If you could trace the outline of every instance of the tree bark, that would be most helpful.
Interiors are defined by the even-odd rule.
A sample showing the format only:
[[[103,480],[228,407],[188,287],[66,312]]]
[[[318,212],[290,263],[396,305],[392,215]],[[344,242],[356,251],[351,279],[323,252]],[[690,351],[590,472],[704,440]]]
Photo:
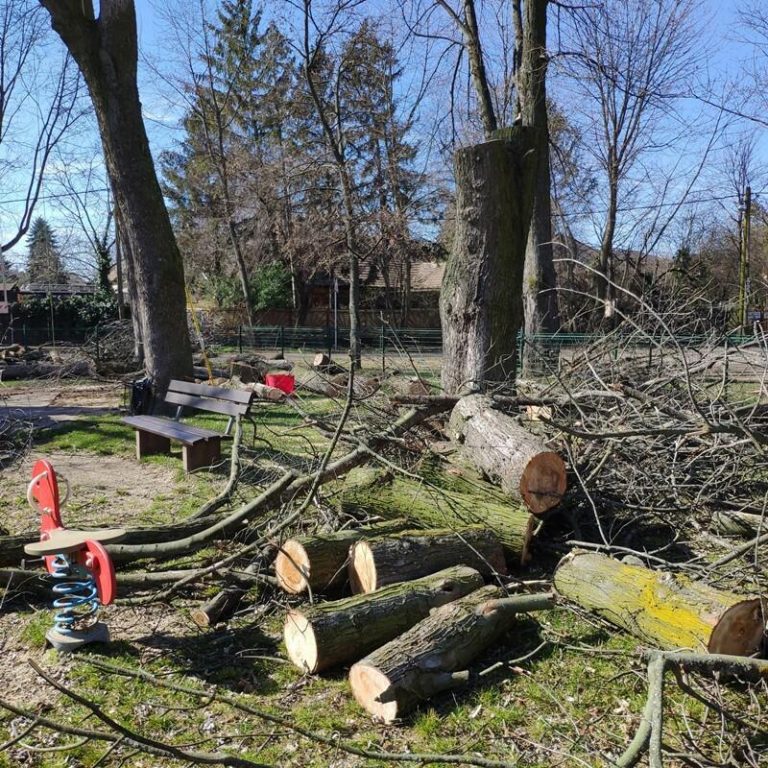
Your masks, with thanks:
[[[353,514],[363,512],[386,518],[404,517],[420,528],[459,528],[476,525],[490,529],[499,539],[512,561],[522,564],[528,560],[534,520],[526,509],[509,500],[504,503],[478,495],[464,494],[432,487],[416,481],[400,477],[382,483],[380,476],[375,476],[378,481],[374,481],[371,473],[350,473],[340,497],[341,511]]]
[[[485,576],[506,575],[507,569],[501,545],[498,539],[491,531],[480,528],[468,528],[461,530],[431,530],[420,532],[409,531],[371,540],[360,540],[350,546],[348,571],[353,593],[370,593],[386,585],[418,578],[452,566],[465,565],[473,568]]]
[[[187,329],[183,264],[173,233],[156,174],[143,122],[136,78],[138,53],[134,0],[101,0],[98,18],[95,18],[92,0],[75,3],[64,0],[39,0],[51,15],[52,25],[77,63],[88,86],[99,127],[110,182],[130,246],[137,303],[133,308],[140,320],[147,372],[157,392],[164,393],[170,378],[187,378],[191,373],[191,348]]]
[[[554,577],[554,585],[559,595],[586,609],[596,613],[655,647],[667,649],[690,649],[694,651],[746,656],[759,652],[764,638],[765,618],[768,605],[760,600],[718,590],[681,574],[662,573],[618,561],[601,554],[576,551],[561,560]]]
[[[392,520],[381,524],[320,535],[303,536],[290,539],[283,543],[275,561],[274,568],[278,583],[285,591],[294,594],[299,594],[307,591],[320,592],[343,585],[347,578],[347,563],[351,544],[365,537],[382,536],[403,530],[407,525],[404,520]]]
[[[409,630],[352,666],[349,677],[351,688],[358,703],[373,715],[389,723],[405,715],[420,702],[469,680],[469,672],[466,667],[511,627],[518,613],[553,607],[552,595],[523,595],[502,599],[502,591],[495,587],[486,587],[461,599],[443,606]]]
[[[358,659],[404,632],[429,615],[431,610],[464,596],[483,586],[482,576],[469,567],[459,566],[446,569],[413,581],[393,584],[372,594],[358,595],[341,600],[289,611],[284,623],[284,640],[289,659],[304,672],[315,673]]]
[[[491,407],[492,399],[479,395],[473,395],[461,399],[453,409],[449,424],[451,435],[461,446],[460,453],[487,477],[500,485],[503,491],[522,501],[533,514],[541,515],[559,504],[567,486],[566,468],[562,459],[548,448],[541,438],[531,433],[514,419]]]
[[[546,99],[546,74],[548,62],[546,47],[546,29],[548,0],[529,0],[525,3],[522,36],[521,67],[518,80],[522,125],[531,128],[534,137],[537,168],[531,221],[526,250],[523,284],[525,327],[526,337],[555,332],[560,325],[556,284],[556,276],[553,262],[551,192],[548,117]],[[523,373],[529,376],[538,369],[538,345],[529,343],[523,347]]]
[[[532,135],[527,129],[517,127],[507,132],[507,140],[498,139],[460,150],[455,154],[456,200],[457,217],[454,244],[444,275],[440,298],[440,309],[443,332],[443,355],[442,386],[448,394],[481,390],[514,380],[516,361],[516,336],[522,321],[522,287],[525,246],[530,223],[535,181]]]

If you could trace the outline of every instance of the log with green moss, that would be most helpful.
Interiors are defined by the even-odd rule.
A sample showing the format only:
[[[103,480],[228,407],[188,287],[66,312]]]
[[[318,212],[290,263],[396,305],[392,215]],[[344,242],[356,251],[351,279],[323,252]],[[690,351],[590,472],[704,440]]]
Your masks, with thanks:
[[[310,590],[319,592],[342,586],[348,577],[346,568],[350,545],[362,538],[387,535],[402,530],[408,526],[404,519],[394,519],[362,528],[349,529],[326,534],[319,534],[296,537],[285,541],[280,548],[274,564],[275,573],[280,587],[287,592],[297,594]]]
[[[467,681],[469,677],[468,666],[512,627],[518,613],[552,608],[553,602],[552,594],[524,595],[503,598],[501,590],[495,587],[486,587],[439,608],[409,630],[373,652],[352,666],[349,677],[351,687],[357,702],[373,715],[389,723],[403,716],[420,702]]]
[[[456,530],[443,529],[419,531],[407,531],[373,539],[361,539],[350,547],[348,566],[349,578],[353,593],[372,592],[386,585],[421,577],[450,566],[463,565],[472,567],[485,576],[504,575],[508,573],[502,547],[497,537],[488,529],[475,527]]]
[[[399,475],[389,478],[364,470],[355,471],[346,477],[340,496],[341,511],[353,514],[369,514],[385,518],[402,517],[418,528],[457,528],[478,525],[488,528],[496,535],[507,552],[509,562],[523,563],[528,560],[530,544],[535,521],[527,509],[511,500],[501,501],[494,497],[455,492]]]
[[[284,639],[289,659],[304,672],[315,673],[358,659],[402,633],[427,616],[435,608],[462,597],[482,587],[483,581],[478,571],[465,566],[455,566],[413,581],[392,584],[371,594],[357,595],[346,599],[290,610],[284,622]]]
[[[763,642],[768,604],[759,599],[719,590],[685,575],[660,572],[618,561],[602,554],[580,551],[575,551],[566,556],[557,568],[554,578],[554,585],[559,595],[585,609],[596,613],[653,646],[665,649],[690,649],[694,651],[746,656],[758,653]]]

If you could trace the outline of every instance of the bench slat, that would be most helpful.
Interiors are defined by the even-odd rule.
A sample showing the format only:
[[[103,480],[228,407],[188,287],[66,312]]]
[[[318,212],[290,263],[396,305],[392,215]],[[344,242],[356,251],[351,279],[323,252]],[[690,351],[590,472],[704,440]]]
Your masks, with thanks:
[[[245,391],[188,382],[177,380],[171,380],[168,389],[169,392],[179,392],[185,394],[214,398],[244,405],[250,405],[254,393]]]
[[[123,422],[135,429],[144,430],[173,439],[187,445],[193,445],[199,442],[215,438],[226,438],[228,437],[212,430],[184,424],[166,418],[151,416],[130,416],[123,418]]]
[[[200,410],[234,416],[243,414],[248,410],[248,406],[240,404],[191,395],[168,391],[165,397],[165,402],[176,405],[184,406]]]

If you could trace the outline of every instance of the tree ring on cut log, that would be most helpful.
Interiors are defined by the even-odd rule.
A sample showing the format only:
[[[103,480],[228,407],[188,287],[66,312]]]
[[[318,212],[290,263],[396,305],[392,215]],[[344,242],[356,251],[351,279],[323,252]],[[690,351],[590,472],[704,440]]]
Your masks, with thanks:
[[[527,463],[520,480],[520,492],[523,500],[532,513],[538,515],[542,514],[558,504],[566,490],[567,484],[566,466],[563,460],[556,452],[546,451],[536,455]]]
[[[708,652],[713,653],[740,656],[750,656],[761,652],[766,638],[766,623],[768,619],[768,603],[764,603],[758,598],[743,601],[732,606],[724,613],[715,627],[708,642]]]
[[[318,650],[314,631],[310,623],[302,613],[292,609],[287,616],[284,628],[284,640],[289,659],[298,667],[309,673],[316,673],[318,664]]]
[[[398,718],[398,704],[396,698],[390,699],[386,694],[392,686],[388,677],[378,669],[360,662],[350,668],[350,684],[357,702],[373,716],[382,720],[386,723],[391,723]]]
[[[310,560],[303,545],[293,539],[283,543],[275,561],[275,570],[278,581],[283,590],[292,594],[297,594],[307,589],[308,581],[310,574]]]

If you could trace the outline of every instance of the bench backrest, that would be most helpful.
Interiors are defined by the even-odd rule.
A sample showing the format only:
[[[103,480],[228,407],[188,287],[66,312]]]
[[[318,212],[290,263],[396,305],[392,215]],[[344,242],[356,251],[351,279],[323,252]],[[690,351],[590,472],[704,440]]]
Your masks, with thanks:
[[[245,391],[192,383],[178,380],[171,380],[165,398],[167,403],[183,407],[190,407],[200,410],[224,414],[232,418],[239,415],[245,415],[249,409],[254,393]]]

